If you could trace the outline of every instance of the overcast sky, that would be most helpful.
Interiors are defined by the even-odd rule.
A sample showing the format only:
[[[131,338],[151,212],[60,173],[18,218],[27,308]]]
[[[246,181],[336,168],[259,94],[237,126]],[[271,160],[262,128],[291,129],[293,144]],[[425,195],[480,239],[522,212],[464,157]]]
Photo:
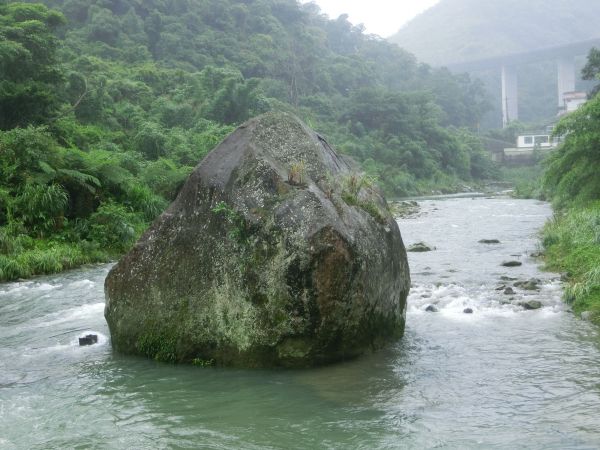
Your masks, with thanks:
[[[377,34],[383,37],[388,37],[396,32],[408,21],[421,12],[437,3],[440,0],[311,0],[319,5],[322,11],[328,15],[333,19],[338,18],[340,14],[347,13],[351,22],[356,25],[361,23],[365,25],[369,33]],[[300,0],[305,4],[310,0]]]

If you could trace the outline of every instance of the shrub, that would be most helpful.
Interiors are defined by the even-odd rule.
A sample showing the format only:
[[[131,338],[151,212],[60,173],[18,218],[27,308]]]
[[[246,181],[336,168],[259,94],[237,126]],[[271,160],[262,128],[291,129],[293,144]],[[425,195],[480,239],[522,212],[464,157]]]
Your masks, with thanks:
[[[127,250],[132,246],[136,239],[138,234],[138,229],[142,229],[143,219],[122,205],[110,201],[100,205],[97,211],[90,216],[89,238],[103,246],[107,250],[112,250],[118,252],[123,252]]]

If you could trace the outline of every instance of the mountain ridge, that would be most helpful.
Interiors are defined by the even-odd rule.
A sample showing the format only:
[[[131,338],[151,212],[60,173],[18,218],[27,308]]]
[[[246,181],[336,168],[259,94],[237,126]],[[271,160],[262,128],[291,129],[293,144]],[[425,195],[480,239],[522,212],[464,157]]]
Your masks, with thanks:
[[[388,39],[415,54],[421,60],[433,65],[444,65],[547,48],[600,37],[594,18],[600,16],[600,3],[589,0],[574,0],[568,3],[563,0],[531,0],[526,3],[516,0],[444,0],[415,18]]]

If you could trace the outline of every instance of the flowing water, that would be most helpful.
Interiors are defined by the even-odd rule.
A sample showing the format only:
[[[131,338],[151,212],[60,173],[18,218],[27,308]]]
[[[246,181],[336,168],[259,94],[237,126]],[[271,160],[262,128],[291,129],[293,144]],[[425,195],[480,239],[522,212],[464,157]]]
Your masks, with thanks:
[[[560,302],[561,290],[555,274],[539,272],[538,262],[527,256],[537,247],[536,232],[551,214],[549,205],[533,201],[469,199],[422,200],[420,216],[399,221],[406,244],[423,241],[437,248],[431,253],[409,254],[413,280],[405,339],[387,350],[343,364],[307,371],[251,371],[173,366],[112,354],[103,313],[103,281],[109,269],[108,265],[25,282],[0,285],[0,448],[123,448],[298,449],[337,448],[484,448],[585,449],[600,448],[600,337],[597,329],[573,316]],[[541,300],[544,308],[530,312],[506,302],[508,296],[497,290],[502,275],[520,279],[541,278],[541,292],[516,291],[515,303],[523,298]],[[99,344],[79,348],[77,338],[90,332],[99,333]],[[499,246],[478,244],[484,237],[501,239]],[[504,268],[502,261],[522,260],[522,267]],[[429,304],[437,305],[438,313],[424,312]],[[474,314],[462,313],[469,306]]]

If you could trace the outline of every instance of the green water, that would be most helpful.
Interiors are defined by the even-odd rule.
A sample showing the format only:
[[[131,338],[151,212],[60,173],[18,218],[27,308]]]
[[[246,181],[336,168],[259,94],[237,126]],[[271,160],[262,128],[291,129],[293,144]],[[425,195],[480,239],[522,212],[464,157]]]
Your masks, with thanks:
[[[377,448],[600,448],[600,338],[596,329],[572,316],[560,302],[561,288],[554,274],[542,273],[527,254],[536,248],[536,231],[551,213],[547,204],[505,199],[452,199],[421,201],[424,215],[399,222],[407,244],[423,240],[437,248],[435,252],[409,255],[413,280],[405,339],[384,351],[339,365],[308,371],[250,371],[173,366],[113,354],[103,313],[103,281],[110,267],[102,266],[27,282],[0,285],[0,449],[97,448],[318,449]],[[542,310],[528,311],[501,303],[503,294],[495,289],[501,275],[522,278],[537,276],[543,280],[540,293],[516,293],[543,302]],[[92,331],[100,335],[98,346],[78,347],[76,338]],[[509,270],[499,265],[505,259],[520,259],[524,266]],[[503,244],[491,247],[476,243],[483,238],[499,238]],[[436,304],[441,312],[433,314],[423,311],[428,304]],[[462,314],[465,306],[475,309],[472,315]]]

